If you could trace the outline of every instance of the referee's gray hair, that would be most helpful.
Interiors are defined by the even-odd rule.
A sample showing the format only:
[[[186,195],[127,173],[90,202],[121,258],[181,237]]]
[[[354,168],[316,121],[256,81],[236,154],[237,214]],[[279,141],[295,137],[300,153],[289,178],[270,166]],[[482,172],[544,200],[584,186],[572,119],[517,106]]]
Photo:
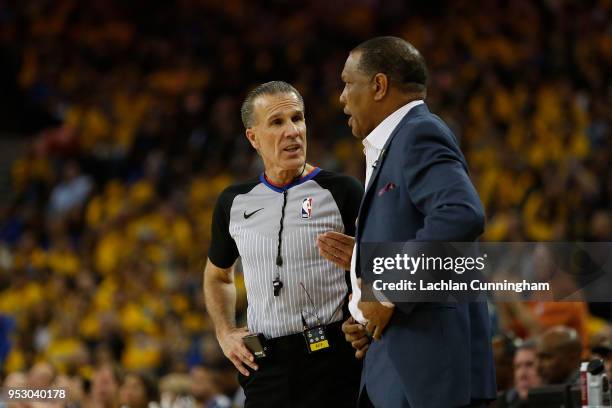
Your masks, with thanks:
[[[302,96],[295,87],[288,83],[283,81],[271,81],[260,85],[250,91],[244,100],[241,107],[241,116],[244,127],[247,129],[253,126],[254,118],[254,101],[259,97],[265,95],[274,95],[288,93],[294,93],[302,105],[302,109],[305,110],[304,102]]]

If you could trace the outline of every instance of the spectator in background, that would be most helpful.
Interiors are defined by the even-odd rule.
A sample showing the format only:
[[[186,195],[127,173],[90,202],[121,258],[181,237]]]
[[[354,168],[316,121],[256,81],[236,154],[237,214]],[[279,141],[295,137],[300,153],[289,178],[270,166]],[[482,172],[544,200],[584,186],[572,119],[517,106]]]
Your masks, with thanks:
[[[154,376],[144,372],[131,372],[126,374],[119,390],[119,403],[121,407],[130,408],[153,408],[159,406],[158,401],[160,401],[159,390],[157,380]]]
[[[17,371],[11,373],[7,375],[2,384],[4,388],[27,388],[29,384],[26,374]]]
[[[537,342],[537,362],[538,372],[542,378],[543,383],[547,385],[560,384],[576,384],[579,380],[579,371],[582,347],[580,339],[575,329],[562,326],[558,326],[550,329],[543,333]]]
[[[20,372],[13,372],[7,375],[2,384],[2,389],[15,388],[28,388],[29,386],[27,377],[24,373]],[[29,404],[25,402],[14,402],[10,404],[6,404],[6,408],[29,408]]]
[[[516,349],[511,338],[503,334],[495,336],[492,341],[494,364],[495,362],[495,370],[497,389],[500,392],[505,392],[511,389],[513,385],[513,364],[514,354]]]
[[[599,210],[593,214],[590,224],[589,231],[589,241],[600,241],[604,242],[612,240],[612,211]]]
[[[536,360],[537,362],[537,349],[535,341],[527,341],[518,346],[515,353],[513,366],[514,388],[505,395],[507,408],[517,408],[523,406],[527,399],[529,391],[532,388],[540,386],[542,381],[537,369]]]
[[[54,188],[51,194],[49,208],[51,215],[63,215],[75,208],[80,206],[85,202],[93,188],[93,182],[90,177],[81,173],[80,167],[76,161],[70,161],[65,164],[63,171],[63,181]]]
[[[590,317],[587,302],[573,301],[554,302],[538,300],[537,294],[532,301],[524,302],[512,302],[500,304],[498,308],[504,331],[513,333],[519,338],[535,338],[552,327],[562,326],[574,329],[577,333],[583,346],[583,357],[587,357],[589,353],[587,346],[589,342],[589,335],[587,325]],[[516,256],[523,262],[531,262],[530,266],[526,268],[536,281],[550,282],[553,292],[569,294],[578,290],[576,283],[569,273],[560,270],[561,265],[569,263],[556,259],[560,254],[555,252],[551,247],[545,244],[537,244],[528,260],[523,256]],[[517,268],[523,268],[525,265],[516,265]]]
[[[46,362],[39,362],[34,365],[30,370],[28,374],[28,388],[49,388],[53,382],[55,378],[56,373],[54,367],[50,364]]]
[[[80,376],[76,376],[70,377],[66,375],[60,374],[56,378],[51,388],[61,388],[66,390],[67,398],[66,403],[69,404],[70,408],[83,406],[85,399],[85,392],[84,387],[83,380]]]
[[[196,366],[191,369],[190,376],[190,391],[195,401],[194,408],[228,408],[232,406],[230,399],[221,393],[216,383],[213,373],[208,369],[202,366]]]
[[[190,394],[191,380],[190,375],[186,374],[173,373],[165,376],[160,379],[159,387],[160,391],[160,404],[161,408],[183,408],[192,407],[193,402],[189,394]]]
[[[91,387],[90,403],[89,405],[93,408],[116,408],[118,401],[118,393],[120,385],[122,382],[123,375],[119,367],[111,364],[105,364],[98,367],[95,371],[93,375]]]
[[[204,363],[204,368],[210,372],[212,376],[214,384],[219,393],[228,397],[232,400],[233,405],[244,405],[237,402],[244,400],[244,391],[239,384],[234,365],[228,359],[224,358],[211,358]]]

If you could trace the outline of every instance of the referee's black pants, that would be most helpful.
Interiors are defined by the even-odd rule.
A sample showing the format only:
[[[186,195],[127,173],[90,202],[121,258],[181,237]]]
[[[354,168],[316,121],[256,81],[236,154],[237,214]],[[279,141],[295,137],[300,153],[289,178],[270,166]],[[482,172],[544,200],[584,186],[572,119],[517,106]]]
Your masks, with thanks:
[[[328,334],[331,347],[311,354],[307,352],[305,340],[301,333],[268,340],[269,356],[256,361],[259,368],[256,372],[249,368],[250,376],[239,375],[239,381],[245,392],[246,398],[245,408],[293,408],[308,407],[329,408],[356,407],[359,390],[362,362],[355,359],[354,354],[355,350],[344,339],[341,329],[341,322],[328,325]]]

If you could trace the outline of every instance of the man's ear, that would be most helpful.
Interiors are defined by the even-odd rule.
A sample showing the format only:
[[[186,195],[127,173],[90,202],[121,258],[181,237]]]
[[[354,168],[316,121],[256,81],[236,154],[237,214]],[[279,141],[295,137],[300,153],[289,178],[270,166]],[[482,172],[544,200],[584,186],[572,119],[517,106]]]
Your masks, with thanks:
[[[247,138],[253,147],[258,151],[259,151],[259,144],[254,132],[252,128],[247,128],[245,132],[245,134]]]
[[[388,78],[385,74],[381,73],[377,73],[373,78],[372,86],[374,93],[374,101],[378,101],[382,100],[387,93],[389,84]]]

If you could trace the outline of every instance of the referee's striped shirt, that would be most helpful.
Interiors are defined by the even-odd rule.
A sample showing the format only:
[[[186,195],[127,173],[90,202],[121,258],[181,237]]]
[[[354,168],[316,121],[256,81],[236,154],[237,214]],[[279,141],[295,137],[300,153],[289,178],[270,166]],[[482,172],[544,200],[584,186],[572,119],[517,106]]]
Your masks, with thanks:
[[[211,262],[218,267],[227,268],[233,265],[237,258],[241,257],[248,301],[247,322],[250,331],[271,338],[297,333],[303,330],[301,312],[310,326],[317,325],[317,316],[323,324],[342,320],[342,304],[348,292],[346,272],[320,256],[316,244],[316,239],[319,234],[332,230],[354,236],[356,218],[364,189],[357,180],[351,177],[315,168],[307,175],[296,181],[281,187],[270,184],[263,174],[258,178],[226,188],[219,197],[213,214],[212,227],[212,240],[208,255]],[[283,261],[278,273],[283,286],[278,297],[274,297],[273,282],[277,274],[276,260],[283,196],[287,192],[281,252]],[[308,297],[300,282],[304,285],[312,301]]]

